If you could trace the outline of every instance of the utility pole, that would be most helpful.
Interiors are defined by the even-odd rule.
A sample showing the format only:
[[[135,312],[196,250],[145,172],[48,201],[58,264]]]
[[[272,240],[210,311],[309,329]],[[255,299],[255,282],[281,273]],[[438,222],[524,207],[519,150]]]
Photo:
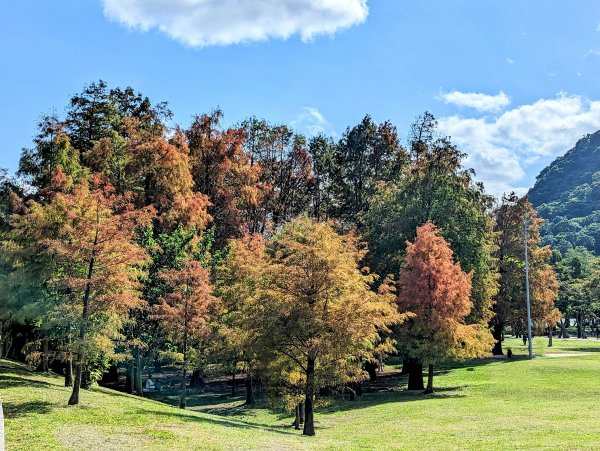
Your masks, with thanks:
[[[529,276],[529,270],[528,247],[528,234],[529,218],[527,212],[525,216],[524,233],[525,257],[525,270],[526,292],[527,314],[527,322],[528,344],[528,355],[529,359],[533,359],[532,344],[532,331],[531,310],[530,299]]]

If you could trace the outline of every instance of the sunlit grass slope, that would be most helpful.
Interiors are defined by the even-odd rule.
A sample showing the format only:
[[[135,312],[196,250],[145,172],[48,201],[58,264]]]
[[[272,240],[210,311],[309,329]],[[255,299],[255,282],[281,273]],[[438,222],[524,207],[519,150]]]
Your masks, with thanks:
[[[356,402],[337,399],[317,413],[317,437],[304,438],[290,426],[291,417],[265,408],[247,409],[240,407],[241,398],[230,398],[227,393],[218,394],[193,393],[191,397],[192,410],[184,411],[157,401],[142,399],[104,389],[82,392],[82,405],[67,408],[69,390],[63,387],[61,377],[32,373],[24,366],[0,360],[0,397],[4,402],[8,450],[62,449],[120,450],[211,449],[377,449],[597,449],[600,444],[600,342],[593,338],[586,340],[556,340],[552,349],[546,349],[546,338],[535,338],[534,351],[541,356],[531,361],[524,359],[525,349],[520,340],[509,339],[504,343],[516,354],[513,360],[492,359],[440,368],[436,376],[437,395],[428,396],[404,391],[406,379],[395,377],[378,384],[378,392],[368,392]],[[164,402],[177,402],[166,393],[160,398]],[[565,357],[547,356],[560,353],[578,354]]]

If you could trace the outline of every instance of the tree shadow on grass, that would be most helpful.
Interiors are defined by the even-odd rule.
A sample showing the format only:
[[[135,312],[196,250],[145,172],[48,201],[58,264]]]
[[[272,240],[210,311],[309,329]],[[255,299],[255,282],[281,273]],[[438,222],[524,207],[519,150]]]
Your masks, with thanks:
[[[204,423],[209,423],[217,425],[239,429],[262,430],[268,431],[284,435],[297,435],[289,430],[288,432],[289,427],[285,425],[277,426],[267,426],[263,424],[239,419],[230,419],[222,417],[206,417],[208,416],[199,417],[184,410],[169,412],[164,411],[160,412],[144,409],[137,409],[135,413],[140,414],[156,415],[163,416],[185,421]]]
[[[207,386],[202,389],[192,389],[188,390],[187,403],[188,410],[222,416],[251,415],[253,410],[267,407],[266,403],[259,400],[254,404],[250,406],[245,404],[245,393],[242,395],[231,396],[230,392],[219,389],[223,387],[211,387]],[[167,389],[160,392],[152,392],[148,394],[148,398],[158,402],[176,407],[179,405],[180,397],[180,389]]]
[[[13,403],[7,403],[3,405],[5,417],[8,419],[13,419],[26,416],[30,414],[44,414],[48,413],[52,411],[54,406],[52,403],[44,401],[30,401],[17,404]]]
[[[55,385],[45,381],[42,381],[24,377],[20,377],[12,375],[0,375],[0,389],[4,389],[25,386],[29,387],[48,388],[55,387]]]
[[[460,391],[467,385],[460,386],[444,387],[435,388],[435,393],[427,395],[423,394],[423,390],[406,390],[406,384],[400,379],[406,379],[402,376],[393,389],[387,391],[367,392],[362,396],[357,396],[354,401],[342,398],[332,399],[331,405],[325,408],[319,409],[317,413],[329,414],[344,411],[367,408],[388,403],[403,403],[421,401],[419,402],[445,399],[462,398],[467,396]],[[391,380],[390,383],[395,383]]]

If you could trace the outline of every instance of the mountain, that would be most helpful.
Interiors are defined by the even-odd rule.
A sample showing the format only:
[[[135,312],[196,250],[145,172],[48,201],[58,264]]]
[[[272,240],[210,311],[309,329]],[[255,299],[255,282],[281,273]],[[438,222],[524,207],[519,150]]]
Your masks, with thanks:
[[[563,252],[573,246],[583,246],[600,256],[600,131],[582,137],[565,155],[556,159],[537,176],[535,185],[529,192],[529,199],[545,220],[542,229],[543,242]]]

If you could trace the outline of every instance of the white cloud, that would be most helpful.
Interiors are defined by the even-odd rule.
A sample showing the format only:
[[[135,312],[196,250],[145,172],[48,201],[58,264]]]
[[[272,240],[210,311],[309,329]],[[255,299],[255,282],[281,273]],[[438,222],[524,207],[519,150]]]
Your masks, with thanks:
[[[581,59],[585,59],[589,57],[600,57],[600,49],[592,48],[591,48],[581,56]]]
[[[480,93],[466,93],[458,91],[454,91],[447,93],[441,93],[438,97],[438,99],[443,101],[447,104],[453,104],[462,107],[469,107],[484,112],[492,112],[500,110],[510,104],[510,98],[502,91],[496,95],[491,95]]]
[[[523,193],[533,184],[535,174],[526,174],[530,165],[547,165],[556,157],[563,154],[575,144],[584,134],[594,132],[600,129],[600,100],[590,101],[579,96],[560,93],[555,99],[541,99],[533,103],[519,106],[494,117],[465,118],[457,115],[441,118],[439,122],[442,133],[452,136],[452,141],[468,154],[466,164],[476,170],[479,179],[485,183],[488,191],[496,195],[512,190]]]
[[[511,65],[514,65],[515,63],[515,61],[511,58],[510,57],[506,59],[506,62]]]
[[[103,0],[105,17],[135,29],[145,31],[157,29],[184,44],[196,47],[215,45],[227,45],[250,41],[258,41],[274,38],[286,39],[293,35],[299,35],[305,42],[320,34],[332,34],[341,29],[362,23],[368,15],[367,0]]]
[[[292,126],[298,129],[299,132],[308,134],[310,136],[314,136],[322,133],[332,135],[336,134],[330,130],[330,125],[321,112],[317,108],[313,107],[304,106],[301,113],[297,117],[295,120],[291,121]]]

